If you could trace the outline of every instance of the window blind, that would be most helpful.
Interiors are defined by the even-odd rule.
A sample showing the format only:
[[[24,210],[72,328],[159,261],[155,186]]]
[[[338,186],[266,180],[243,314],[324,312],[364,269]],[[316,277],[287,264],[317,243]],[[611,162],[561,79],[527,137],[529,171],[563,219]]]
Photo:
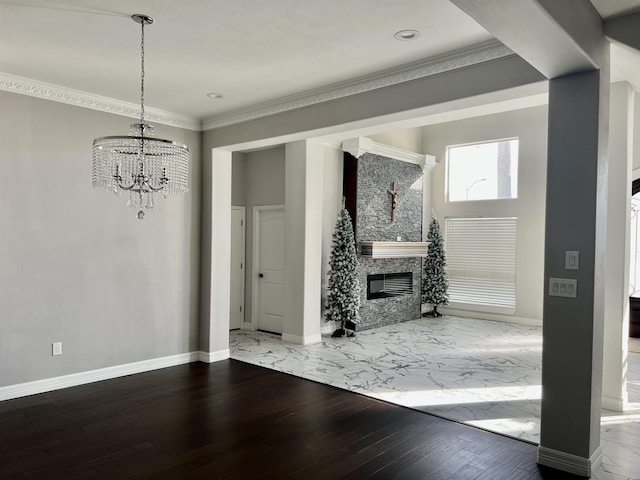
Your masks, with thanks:
[[[451,217],[446,219],[445,236],[445,246],[449,287],[448,291],[451,302],[497,307],[516,308],[516,247],[517,217]]]

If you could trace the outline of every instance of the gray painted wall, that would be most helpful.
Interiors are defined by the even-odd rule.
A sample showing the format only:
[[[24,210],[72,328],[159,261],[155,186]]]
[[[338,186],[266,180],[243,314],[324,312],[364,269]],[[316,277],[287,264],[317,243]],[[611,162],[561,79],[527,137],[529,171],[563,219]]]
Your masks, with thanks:
[[[447,216],[518,216],[516,279],[516,311],[511,315],[502,315],[495,313],[486,313],[487,318],[491,318],[541,324],[542,316],[546,180],[547,116],[547,106],[541,106],[430,126],[423,129],[423,152],[435,155],[438,162],[432,173],[432,205],[443,227]],[[517,199],[456,202],[445,202],[445,187],[446,167],[445,154],[447,146],[507,138],[519,137],[519,174]]]
[[[422,128],[419,127],[392,131],[370,136],[373,141],[409,151],[419,153],[422,149]]]
[[[246,165],[245,154],[240,152],[234,152],[232,156],[232,199],[231,201],[233,206],[245,206],[246,204],[245,194],[246,188]]]
[[[157,125],[155,135],[187,144],[192,154],[192,180],[190,193],[159,200],[143,222],[136,219],[135,210],[126,207],[126,197],[95,190],[91,186],[91,147],[93,139],[100,136],[126,134],[132,119],[22,95],[0,92],[0,158],[5,178],[0,205],[0,386],[9,385],[198,350],[199,296],[199,230],[201,193],[200,133]],[[63,356],[51,356],[51,343],[63,341]]]

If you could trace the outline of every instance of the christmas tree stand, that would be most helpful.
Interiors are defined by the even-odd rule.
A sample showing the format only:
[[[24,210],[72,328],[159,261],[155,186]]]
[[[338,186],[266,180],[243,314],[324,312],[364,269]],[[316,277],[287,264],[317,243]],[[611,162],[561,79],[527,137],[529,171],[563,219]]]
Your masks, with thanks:
[[[351,321],[342,322],[341,328],[335,330],[331,336],[334,338],[339,337],[354,337],[355,335],[356,324]]]
[[[437,306],[434,306],[432,310],[428,312],[423,313],[422,316],[425,317],[431,317],[436,318],[441,317],[444,315],[443,314],[437,311]]]

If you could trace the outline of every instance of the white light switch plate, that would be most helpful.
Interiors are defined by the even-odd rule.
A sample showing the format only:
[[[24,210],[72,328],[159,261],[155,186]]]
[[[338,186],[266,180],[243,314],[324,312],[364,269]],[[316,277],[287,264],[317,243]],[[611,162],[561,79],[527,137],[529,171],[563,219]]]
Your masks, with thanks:
[[[579,270],[579,251],[565,251],[565,268],[569,270]]]
[[[563,297],[572,298],[577,298],[577,280],[573,279],[549,278],[549,296]]]

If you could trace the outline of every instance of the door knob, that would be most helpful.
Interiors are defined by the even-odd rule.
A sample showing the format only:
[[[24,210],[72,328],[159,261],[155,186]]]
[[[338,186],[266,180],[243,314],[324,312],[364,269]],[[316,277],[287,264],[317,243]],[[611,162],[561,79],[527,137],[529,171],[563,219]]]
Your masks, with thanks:
[[[258,276],[259,278],[263,278],[264,276],[264,274],[263,273],[259,273]]]

